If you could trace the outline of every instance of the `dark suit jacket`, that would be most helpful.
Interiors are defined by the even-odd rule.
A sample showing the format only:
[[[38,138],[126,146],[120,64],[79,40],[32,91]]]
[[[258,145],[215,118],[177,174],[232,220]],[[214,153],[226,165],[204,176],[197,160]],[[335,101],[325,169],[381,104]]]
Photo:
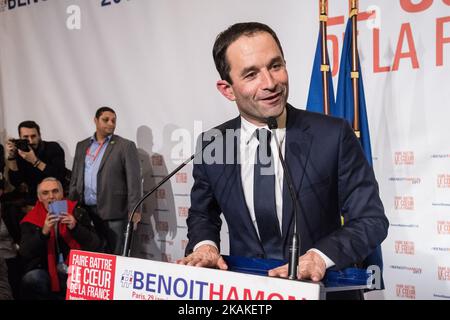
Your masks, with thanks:
[[[317,248],[335,262],[337,268],[343,268],[361,261],[377,247],[387,236],[388,223],[378,192],[378,186],[373,173],[352,130],[345,120],[299,110],[288,105],[285,150],[285,159],[292,175],[300,206],[298,231],[301,239],[301,255],[311,248]],[[225,164],[207,164],[198,162],[194,164],[193,175],[195,180],[191,193],[191,205],[187,221],[189,242],[185,253],[190,253],[195,245],[202,240],[211,240],[219,244],[221,223],[220,214],[223,213],[229,227],[230,255],[264,258],[264,251],[253,224],[245,202],[241,180],[240,166],[237,162]],[[282,233],[284,244],[284,257],[288,258],[288,249],[293,227],[293,209],[286,184],[283,186],[283,204]],[[223,152],[223,158],[239,159],[239,133],[232,139],[235,143],[223,143],[227,139],[219,138],[205,149],[204,156],[210,149],[215,157]],[[240,118],[238,117],[223,124],[218,128],[235,130],[240,128]],[[341,212],[345,220],[345,225],[341,226]]]
[[[37,199],[37,186],[44,178],[51,177],[57,178],[63,184],[66,171],[65,164],[65,153],[61,146],[57,142],[49,141],[41,141],[35,151],[36,157],[46,164],[44,171],[34,167],[27,161],[19,156],[17,156],[16,162],[17,160],[18,171],[13,171],[11,170],[8,172],[10,181],[13,186],[17,188],[19,187],[21,183],[26,183],[28,190],[26,196],[26,202],[31,205],[34,205]]]
[[[97,210],[100,217],[104,220],[123,219],[127,219],[127,214],[139,200],[141,194],[140,171],[140,167],[137,150],[134,142],[123,138],[117,135],[113,135],[105,151],[101,161],[97,177]],[[84,173],[86,152],[91,143],[91,137],[77,143],[70,184],[69,199],[84,202]]]

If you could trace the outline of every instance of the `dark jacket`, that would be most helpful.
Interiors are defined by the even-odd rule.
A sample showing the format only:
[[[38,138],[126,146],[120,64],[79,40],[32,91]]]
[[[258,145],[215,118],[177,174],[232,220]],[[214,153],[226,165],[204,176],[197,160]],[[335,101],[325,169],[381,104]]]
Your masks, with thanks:
[[[387,236],[388,223],[378,191],[378,186],[372,169],[369,165],[355,136],[348,123],[344,120],[296,109],[288,105],[285,147],[285,159],[292,176],[300,207],[298,217],[298,229],[301,240],[301,255],[311,248],[318,249],[335,262],[338,269],[363,261]],[[189,242],[185,254],[190,253],[195,245],[202,240],[210,240],[220,244],[221,212],[227,221],[230,241],[230,255],[265,258],[265,253],[247,208],[242,187],[240,166],[238,160],[240,136],[236,136],[234,145],[224,143],[225,139],[218,139],[209,146],[209,150],[223,151],[223,164],[195,163],[193,171],[194,183],[191,193],[191,205],[187,221]],[[293,210],[286,184],[283,186],[283,197],[282,231],[284,258],[288,258],[289,246],[293,228]],[[223,129],[239,129],[241,125],[239,117],[219,126]],[[341,213],[344,217],[345,225],[341,226]],[[226,160],[234,157],[233,164]]]
[[[51,142],[41,141],[35,153],[38,158],[46,164],[46,168],[42,172],[40,169],[36,168],[31,164],[19,156],[16,158],[18,169],[18,171],[9,170],[9,177],[11,184],[17,188],[19,187],[21,183],[25,183],[28,187],[27,202],[32,205],[37,201],[37,186],[44,178],[51,177],[56,178],[63,183],[66,171],[65,164],[65,152],[57,142]]]
[[[123,138],[117,135],[113,135],[105,151],[99,167],[97,178],[97,211],[99,216],[104,220],[123,219],[127,219],[128,214],[139,200],[141,194],[140,171],[140,166],[137,149],[134,142]],[[78,143],[76,149],[71,178],[69,195],[69,199],[84,202],[84,172],[86,152],[91,144],[91,137]]]
[[[47,270],[48,266],[47,259],[47,242],[50,237],[42,235],[42,228],[39,227],[31,223],[26,222],[21,224],[21,230],[22,234],[19,253],[22,261],[25,273],[31,270],[40,268]],[[74,229],[69,231],[71,235],[81,246],[81,250],[92,251],[102,251],[104,245],[103,241],[96,233],[88,213],[82,208],[78,206],[74,209],[73,214],[77,221],[77,223]],[[68,256],[70,249],[65,242],[60,239],[59,243],[62,254],[63,252],[64,260]]]

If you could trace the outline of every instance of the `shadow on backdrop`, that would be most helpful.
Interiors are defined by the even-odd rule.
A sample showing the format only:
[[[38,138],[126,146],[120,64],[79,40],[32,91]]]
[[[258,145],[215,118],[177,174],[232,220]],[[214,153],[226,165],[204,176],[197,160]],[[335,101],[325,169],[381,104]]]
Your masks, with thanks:
[[[170,252],[168,252],[167,243],[175,238],[177,228],[174,198],[171,182],[167,181],[160,189],[146,199],[139,210],[142,214],[142,217],[133,236],[131,251],[131,256],[134,257],[159,261],[168,261],[170,256]],[[143,195],[148,192],[168,174],[165,159],[161,154],[154,152],[153,135],[151,128],[147,126],[140,126],[137,130],[137,142],[138,152],[141,168],[141,180]]]

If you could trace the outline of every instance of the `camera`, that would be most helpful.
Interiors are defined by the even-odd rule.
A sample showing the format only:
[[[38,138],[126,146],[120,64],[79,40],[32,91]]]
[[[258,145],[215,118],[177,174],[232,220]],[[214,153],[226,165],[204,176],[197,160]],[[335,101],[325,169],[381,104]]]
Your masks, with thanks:
[[[17,149],[27,152],[30,151],[29,144],[29,143],[27,139],[12,139],[11,141],[13,142]]]

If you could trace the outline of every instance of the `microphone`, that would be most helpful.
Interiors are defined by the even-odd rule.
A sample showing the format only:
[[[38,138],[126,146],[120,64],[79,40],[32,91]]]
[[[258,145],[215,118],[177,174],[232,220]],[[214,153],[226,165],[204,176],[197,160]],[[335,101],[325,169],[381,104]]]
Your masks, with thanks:
[[[133,230],[133,218],[136,212],[138,207],[142,204],[144,200],[152,194],[164,184],[168,180],[185,166],[191,161],[205,150],[211,143],[215,141],[218,136],[222,136],[226,130],[223,128],[213,128],[220,131],[213,135],[212,134],[211,140],[206,143],[200,150],[193,154],[169,174],[165,177],[152,189],[144,195],[142,197],[136,204],[133,208],[129,218],[125,234],[124,248],[123,249],[122,256],[127,257],[129,256],[131,247],[131,242]]]
[[[272,136],[274,136],[276,143],[280,160],[283,170],[284,176],[286,180],[290,195],[294,210],[294,224],[293,233],[290,244],[289,249],[288,274],[288,278],[292,280],[297,280],[297,269],[299,257],[299,253],[301,248],[301,244],[299,236],[297,233],[297,217],[299,210],[299,205],[298,200],[296,196],[295,191],[290,173],[286,163],[282,154],[281,148],[276,134],[273,130],[278,128],[278,124],[276,118],[272,117],[267,118],[267,123],[269,128],[272,132]]]

